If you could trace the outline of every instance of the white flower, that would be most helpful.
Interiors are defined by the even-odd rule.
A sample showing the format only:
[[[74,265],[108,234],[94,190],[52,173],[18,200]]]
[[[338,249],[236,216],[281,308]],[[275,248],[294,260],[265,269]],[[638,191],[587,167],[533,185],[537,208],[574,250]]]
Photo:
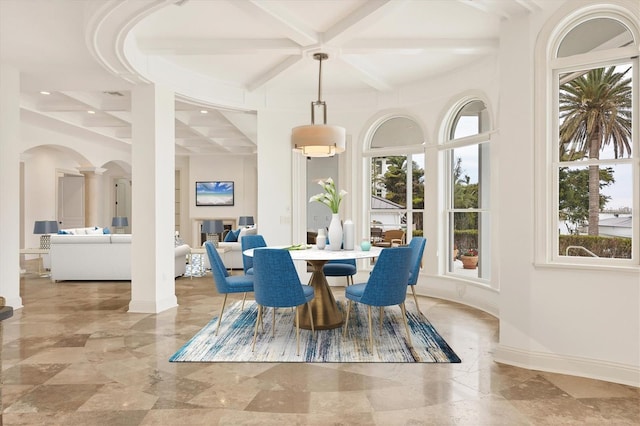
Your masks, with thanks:
[[[309,202],[317,201],[322,203],[326,205],[331,209],[332,213],[338,213],[339,207],[343,197],[348,193],[344,190],[337,191],[333,179],[330,177],[324,181],[319,179],[318,183],[325,191],[324,193],[320,193],[312,196],[309,200]]]

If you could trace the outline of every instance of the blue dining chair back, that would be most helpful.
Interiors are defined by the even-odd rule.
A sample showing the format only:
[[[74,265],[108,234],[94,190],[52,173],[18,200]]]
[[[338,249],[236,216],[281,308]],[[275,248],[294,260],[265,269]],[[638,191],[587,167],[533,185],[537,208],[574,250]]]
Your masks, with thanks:
[[[418,280],[420,268],[422,267],[422,261],[427,239],[423,237],[415,237],[410,240],[409,246],[411,249],[411,253],[410,276],[409,274],[408,284],[411,288],[415,304],[417,309],[420,314],[424,315],[420,310],[415,290],[415,286]]]
[[[331,260],[326,263],[323,267],[323,272],[325,276],[329,276],[338,277],[342,276],[346,277],[347,281],[347,286],[353,283],[353,277],[357,272],[356,259],[339,259],[337,260]]]
[[[242,252],[249,249],[253,249],[267,246],[265,239],[262,235],[246,235],[241,238],[241,248]],[[253,258],[249,256],[243,255],[242,257],[243,261],[243,267],[245,275],[251,275],[254,273],[253,268]]]
[[[275,335],[275,308],[295,307],[296,323],[297,354],[299,355],[299,306],[309,303],[314,297],[314,290],[311,286],[302,284],[288,251],[283,249],[269,248],[259,248],[253,251],[254,285],[254,293],[256,302],[259,307],[254,331],[253,350],[255,345],[259,323],[262,319],[262,311],[264,306],[274,308],[273,312],[272,335]],[[313,320],[309,306],[307,305],[312,328],[314,332]]]
[[[252,292],[254,289],[253,277],[244,275],[231,276],[228,272],[221,258],[213,244],[208,240],[205,244],[206,251],[210,262],[213,279],[218,293],[224,294],[224,299],[220,311],[216,328],[216,334],[217,336],[221,322],[228,295],[231,293],[244,293],[243,300],[243,308],[247,292]]]
[[[404,304],[407,292],[407,283],[409,278],[411,257],[411,248],[407,246],[402,247],[386,248],[382,250],[366,283],[355,284],[345,288],[345,295],[348,300],[348,305],[343,334],[346,335],[347,328],[352,302],[356,302],[368,305],[368,317],[370,345],[373,349],[373,335],[371,307],[375,306],[380,308],[380,329],[382,328],[383,314],[383,306],[399,305],[401,309],[409,342],[412,346]]]

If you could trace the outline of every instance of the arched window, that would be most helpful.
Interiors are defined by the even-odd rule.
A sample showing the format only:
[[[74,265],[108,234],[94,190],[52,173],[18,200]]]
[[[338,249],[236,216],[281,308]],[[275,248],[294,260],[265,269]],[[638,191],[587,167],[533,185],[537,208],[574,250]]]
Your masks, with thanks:
[[[374,244],[383,241],[388,231],[400,230],[404,232],[404,242],[408,243],[412,236],[422,236],[424,227],[424,174],[425,160],[423,131],[416,121],[411,118],[403,116],[394,116],[383,120],[372,130],[368,145],[364,155],[368,162],[369,184],[368,210],[370,225],[370,238]]]
[[[550,207],[550,214],[546,216],[544,244],[544,261],[579,264],[620,265],[638,265],[638,213],[640,204],[638,185],[640,174],[638,158],[638,28],[629,17],[608,5],[590,7],[578,12],[559,28],[548,43],[549,53],[546,80],[551,91],[545,101],[549,126],[546,159],[546,177],[550,191],[546,191],[545,205]]]
[[[464,276],[473,279],[489,280],[491,269],[490,208],[490,136],[491,125],[487,108],[483,100],[470,98],[459,100],[451,109],[446,130],[446,140],[442,146],[448,178],[445,201],[448,255],[447,273]]]

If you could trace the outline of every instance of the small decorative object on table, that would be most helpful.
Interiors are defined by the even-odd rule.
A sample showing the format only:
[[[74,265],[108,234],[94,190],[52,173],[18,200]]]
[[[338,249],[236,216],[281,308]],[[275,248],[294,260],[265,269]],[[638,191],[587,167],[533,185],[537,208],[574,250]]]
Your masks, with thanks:
[[[337,191],[333,179],[329,177],[326,181],[319,180],[319,185],[321,185],[325,191],[324,193],[317,194],[311,197],[309,201],[310,202],[316,201],[324,204],[330,208],[332,212],[332,218],[328,232],[328,240],[329,242],[327,248],[330,250],[339,250],[342,248],[343,238],[343,232],[338,213],[340,204],[344,196],[348,193],[343,190]]]
[[[365,251],[369,251],[371,248],[371,242],[366,238],[364,238],[361,243],[360,245],[362,250]]]
[[[478,249],[469,249],[464,251],[460,258],[463,264],[463,269],[476,269],[478,261]]]

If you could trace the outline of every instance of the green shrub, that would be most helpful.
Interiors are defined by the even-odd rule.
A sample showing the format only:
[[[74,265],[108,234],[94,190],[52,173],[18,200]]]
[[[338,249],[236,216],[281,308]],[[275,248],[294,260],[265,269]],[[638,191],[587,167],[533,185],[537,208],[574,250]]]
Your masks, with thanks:
[[[455,248],[459,249],[461,252],[468,249],[478,249],[478,233],[477,229],[469,229],[465,230],[454,230],[454,240]]]
[[[631,248],[632,242],[631,238],[594,236],[584,235],[561,235],[559,238],[559,255],[566,255],[566,247],[573,246],[583,247],[599,257],[612,258],[631,258]],[[569,256],[590,257],[592,256],[583,250],[579,249],[570,249]]]

